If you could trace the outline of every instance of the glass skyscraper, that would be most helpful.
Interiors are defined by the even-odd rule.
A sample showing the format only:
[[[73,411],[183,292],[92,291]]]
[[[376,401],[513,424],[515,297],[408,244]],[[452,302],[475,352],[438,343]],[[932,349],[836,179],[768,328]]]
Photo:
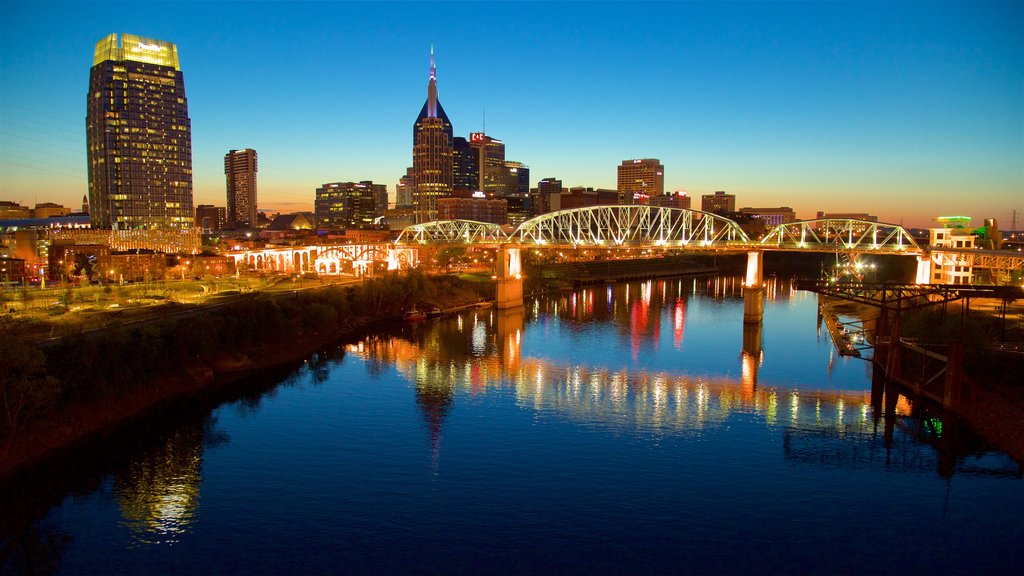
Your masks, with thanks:
[[[110,34],[96,44],[87,102],[87,145],[90,212],[92,227],[108,229],[178,229],[191,227],[194,221],[192,187],[191,131],[183,80],[176,47],[173,43],[127,34]]]

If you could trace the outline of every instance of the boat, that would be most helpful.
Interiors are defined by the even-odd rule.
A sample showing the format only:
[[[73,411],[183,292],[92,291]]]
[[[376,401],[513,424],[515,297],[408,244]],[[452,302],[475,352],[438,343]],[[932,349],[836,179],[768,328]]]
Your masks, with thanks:
[[[426,313],[428,318],[434,318],[442,316],[444,312],[440,308],[436,306],[432,306],[428,312]]]
[[[414,307],[404,312],[404,320],[409,322],[420,321],[427,319],[427,312],[418,310]]]

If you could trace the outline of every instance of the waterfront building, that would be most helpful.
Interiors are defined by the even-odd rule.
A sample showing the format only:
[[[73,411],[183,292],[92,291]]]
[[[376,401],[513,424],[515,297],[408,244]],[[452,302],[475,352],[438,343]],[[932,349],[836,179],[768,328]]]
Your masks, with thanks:
[[[225,155],[224,166],[226,178],[227,214],[227,225],[231,228],[253,228],[257,220],[257,154],[255,150],[249,148],[242,150],[231,150]]]
[[[796,215],[794,210],[789,207],[767,208],[760,208],[744,207],[739,210],[740,213],[762,220],[768,228],[774,227],[779,225],[796,221]]]
[[[645,203],[650,197],[664,194],[664,167],[658,159],[635,159],[625,160],[618,166],[617,175],[618,204],[623,205]]]
[[[325,184],[316,190],[315,207],[315,216],[318,230],[337,230],[369,226],[373,225],[375,220],[383,215],[387,209],[387,193],[385,184],[375,184],[371,181],[339,182]]]
[[[732,213],[736,211],[735,206],[735,195],[727,193],[723,191],[717,191],[710,195],[702,195],[701,200],[701,211],[719,214],[726,213]]]
[[[437,203],[438,199],[450,196],[453,190],[453,128],[438,98],[436,78],[436,68],[433,51],[431,50],[428,97],[414,123],[413,168],[414,191],[413,200],[417,222],[425,222],[437,219]]]
[[[942,226],[929,229],[929,246],[933,248],[944,248],[956,250],[972,250],[976,248],[974,231],[970,227],[970,217],[958,216],[954,217],[940,217],[935,220]],[[942,284],[971,284],[973,280],[973,259],[970,255],[959,252],[940,252],[931,254],[931,283]]]
[[[471,198],[463,198],[453,197],[438,200],[438,220],[470,220],[505,225],[507,221],[507,202],[503,199],[490,199],[477,197]]]
[[[97,43],[90,75],[86,120],[89,198],[91,222],[94,228],[113,229],[181,229],[191,227],[194,221],[193,202],[191,131],[182,72],[179,66],[177,48],[173,43],[127,34],[111,34]]]
[[[414,185],[413,168],[409,166],[405,175],[401,177],[396,187],[396,197],[395,208],[411,208],[413,204]]]
[[[664,194],[650,197],[648,202],[650,206],[655,206],[684,209],[691,209],[691,198],[685,191],[678,191],[670,194]]]
[[[226,208],[209,205],[198,205],[196,208],[195,225],[205,234],[220,230],[224,228],[226,223]]]

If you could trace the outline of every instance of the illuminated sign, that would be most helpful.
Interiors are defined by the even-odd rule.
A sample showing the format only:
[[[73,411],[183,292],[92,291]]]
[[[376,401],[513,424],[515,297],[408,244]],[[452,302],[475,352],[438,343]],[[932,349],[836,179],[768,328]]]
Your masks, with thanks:
[[[477,133],[470,133],[470,142],[485,142],[485,134],[481,132]]]
[[[484,192],[480,191],[475,191],[477,192],[473,192],[472,196],[475,198],[485,198],[486,196]]]
[[[155,51],[159,51],[164,48],[158,45],[143,43],[138,43],[138,47],[145,50]]]

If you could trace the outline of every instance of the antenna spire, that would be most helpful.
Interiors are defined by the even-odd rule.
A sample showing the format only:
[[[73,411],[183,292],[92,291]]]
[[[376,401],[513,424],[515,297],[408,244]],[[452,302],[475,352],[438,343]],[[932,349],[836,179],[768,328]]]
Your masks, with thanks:
[[[431,42],[430,51],[430,80],[436,80],[436,67],[434,53],[434,48]]]

